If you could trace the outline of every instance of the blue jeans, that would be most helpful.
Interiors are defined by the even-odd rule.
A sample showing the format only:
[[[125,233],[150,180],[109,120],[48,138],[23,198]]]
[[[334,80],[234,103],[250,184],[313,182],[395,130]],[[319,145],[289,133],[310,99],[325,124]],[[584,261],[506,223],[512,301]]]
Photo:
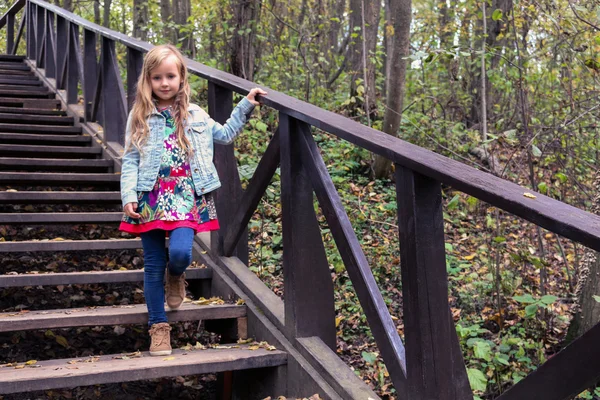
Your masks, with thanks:
[[[149,320],[149,326],[158,323],[167,322],[166,312],[164,306],[165,299],[164,286],[164,281],[165,269],[167,265],[167,253],[165,249],[165,243],[166,231],[158,229],[143,233],[140,235],[142,242],[144,254],[144,293],[148,310]],[[181,275],[191,263],[192,259],[192,245],[195,234],[193,229],[189,228],[178,228],[169,232],[169,247],[168,251],[169,257],[169,274],[175,276]]]

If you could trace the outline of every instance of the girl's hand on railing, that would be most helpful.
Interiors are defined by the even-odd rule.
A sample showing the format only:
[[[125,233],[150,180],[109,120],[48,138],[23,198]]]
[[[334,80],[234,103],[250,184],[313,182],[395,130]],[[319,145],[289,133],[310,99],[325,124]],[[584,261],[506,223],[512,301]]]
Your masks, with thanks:
[[[246,97],[252,104],[256,106],[260,105],[260,101],[259,103],[255,98],[257,94],[262,96],[267,95],[267,92],[266,92],[259,88],[252,88]]]

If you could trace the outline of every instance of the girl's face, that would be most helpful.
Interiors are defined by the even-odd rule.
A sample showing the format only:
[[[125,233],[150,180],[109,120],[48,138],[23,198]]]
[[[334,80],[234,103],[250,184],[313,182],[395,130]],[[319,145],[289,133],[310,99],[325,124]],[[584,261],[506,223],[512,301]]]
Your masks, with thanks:
[[[156,67],[150,71],[150,76],[152,91],[158,100],[159,107],[164,107],[172,105],[181,85],[182,81],[178,66],[176,56],[171,55],[166,58]]]

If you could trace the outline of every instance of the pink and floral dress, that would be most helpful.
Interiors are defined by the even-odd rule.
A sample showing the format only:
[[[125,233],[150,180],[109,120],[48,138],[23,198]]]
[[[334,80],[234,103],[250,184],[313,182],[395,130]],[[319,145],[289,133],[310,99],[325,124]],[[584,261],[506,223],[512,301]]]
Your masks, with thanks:
[[[189,163],[185,154],[177,145],[174,120],[169,107],[160,111],[166,120],[164,144],[159,172],[157,179],[152,190],[147,192],[138,192],[138,207],[137,212],[142,216],[137,220],[124,215],[119,229],[135,235],[155,229],[159,229],[168,231],[183,227],[191,228],[198,232],[215,230],[219,229],[215,205],[211,194],[197,195],[194,186]]]

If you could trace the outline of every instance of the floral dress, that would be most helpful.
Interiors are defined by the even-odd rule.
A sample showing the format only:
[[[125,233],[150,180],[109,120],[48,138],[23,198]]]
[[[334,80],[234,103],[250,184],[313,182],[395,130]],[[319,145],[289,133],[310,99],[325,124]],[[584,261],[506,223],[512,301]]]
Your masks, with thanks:
[[[140,215],[140,219],[134,219],[124,215],[119,229],[135,235],[155,229],[160,229],[168,231],[182,227],[192,228],[197,232],[216,230],[219,228],[214,201],[210,193],[198,196],[195,190],[189,162],[184,152],[178,147],[175,129],[175,124],[169,107],[160,111],[166,120],[164,144],[159,172],[157,179],[152,190],[147,192],[138,192],[138,207],[137,211]]]

